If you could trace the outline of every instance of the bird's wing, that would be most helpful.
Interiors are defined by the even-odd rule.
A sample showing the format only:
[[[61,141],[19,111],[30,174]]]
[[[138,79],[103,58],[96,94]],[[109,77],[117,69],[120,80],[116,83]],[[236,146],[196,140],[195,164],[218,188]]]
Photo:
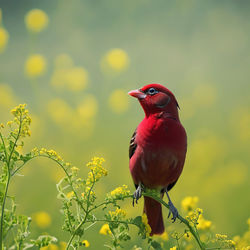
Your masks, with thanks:
[[[137,144],[135,140],[136,138],[137,130],[137,128],[134,132],[130,141],[129,152],[129,158],[131,159],[134,154],[137,147]]]
[[[173,188],[176,183],[178,179],[176,181],[172,183],[167,186],[167,191],[169,191]]]

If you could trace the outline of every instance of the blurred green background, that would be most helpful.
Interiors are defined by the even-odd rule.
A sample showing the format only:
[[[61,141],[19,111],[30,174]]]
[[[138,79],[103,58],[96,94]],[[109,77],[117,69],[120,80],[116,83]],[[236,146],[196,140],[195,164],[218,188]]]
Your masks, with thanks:
[[[128,184],[131,190],[135,190],[128,169],[128,147],[130,138],[134,130],[143,117],[143,112],[136,100],[127,96],[128,91],[153,82],[161,83],[174,92],[180,104],[180,116],[188,135],[188,153],[183,173],[177,184],[170,194],[177,207],[185,196],[199,196],[199,207],[204,208],[204,216],[213,222],[216,232],[227,233],[231,236],[244,233],[250,209],[249,155],[250,137],[250,100],[249,96],[250,62],[250,2],[228,0],[214,1],[181,0],[175,1],[130,0],[86,1],[81,0],[35,1],[1,1],[0,62],[0,113],[1,123],[10,120],[9,109],[20,103],[27,103],[33,119],[31,139],[26,139],[25,152],[36,146],[55,149],[63,158],[79,167],[83,176],[88,172],[85,166],[92,156],[103,156],[106,160],[105,166],[110,173],[98,186],[99,197],[123,184]],[[59,212],[60,201],[55,198],[57,194],[55,185],[63,174],[57,166],[44,159],[32,161],[22,172],[23,177],[16,177],[10,192],[17,194],[18,211],[34,217],[33,234],[47,232],[65,241],[69,238],[61,232],[62,217]],[[33,31],[27,20],[28,13],[34,9],[39,9],[45,11],[44,30]],[[95,225],[93,233],[86,233],[92,248],[99,248],[108,238],[97,233],[102,225]],[[128,201],[123,207],[133,216],[140,215],[142,211],[142,200],[134,209]],[[41,225],[35,218],[42,212],[46,213],[47,224]],[[165,219],[165,223],[168,227],[171,223]]]

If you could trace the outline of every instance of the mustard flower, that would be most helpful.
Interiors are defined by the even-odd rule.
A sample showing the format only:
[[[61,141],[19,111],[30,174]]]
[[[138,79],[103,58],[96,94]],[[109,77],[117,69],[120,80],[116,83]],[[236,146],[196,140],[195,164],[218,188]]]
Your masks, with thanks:
[[[104,224],[101,228],[99,232],[101,234],[106,235],[111,234],[111,231],[108,224]]]
[[[175,246],[173,247],[171,247],[170,250],[177,250],[177,247]]]
[[[184,198],[181,203],[182,208],[186,211],[190,211],[194,209],[196,207],[199,200],[200,199],[196,196],[192,197],[193,196],[188,196]]]
[[[32,32],[38,33],[45,29],[48,25],[49,21],[49,19],[46,13],[43,11],[39,9],[34,9],[30,11],[29,11],[25,17],[25,22],[27,29],[31,31]]]
[[[116,48],[117,49],[113,49],[107,52],[104,59],[106,63],[107,63],[110,68],[116,71],[121,71],[125,70],[128,66],[129,62],[129,58],[127,53],[124,50]]]
[[[205,229],[210,229],[212,225],[212,222],[208,220],[205,220],[202,214],[199,216],[198,222],[197,220],[198,224],[197,227],[199,229],[207,230]]]
[[[0,129],[3,129],[4,128],[4,124],[2,123],[0,123]]]
[[[123,218],[126,216],[126,212],[123,210],[119,208],[115,208],[117,209],[114,211],[109,211],[109,213],[110,217],[115,219],[116,217],[116,219]]]
[[[38,54],[34,54],[30,56],[29,56],[26,62],[25,67],[25,71],[28,77],[34,78],[43,75],[46,70],[46,60],[43,55]]]
[[[107,199],[109,200],[118,199],[122,199],[126,196],[130,195],[130,190],[129,192],[128,187],[127,185],[123,185],[123,186],[115,188],[114,190],[107,194]]]
[[[81,242],[83,246],[88,247],[90,246],[90,243],[86,240],[84,240]]]
[[[86,185],[91,185],[99,180],[102,176],[106,176],[107,175],[107,171],[106,169],[102,167],[102,165],[105,160],[102,158],[98,157],[94,157],[88,164],[87,162],[87,168],[88,166],[91,170],[92,171],[88,173],[88,176],[86,181]]]
[[[47,228],[51,223],[51,219],[50,215],[46,212],[44,211],[40,211],[42,212],[38,212],[33,215],[34,222],[36,223],[38,227],[43,228]]]
[[[196,226],[198,223],[199,218],[200,216],[203,212],[203,210],[199,208],[198,208],[196,209],[194,210],[196,211],[190,211],[186,217],[187,220]]]
[[[0,52],[3,52],[5,49],[9,39],[9,33],[4,28],[0,27]]]
[[[143,212],[142,219],[142,223],[144,224],[145,228],[146,236],[149,237],[152,230],[151,229],[150,225],[148,223],[148,219],[146,214],[144,213]]]

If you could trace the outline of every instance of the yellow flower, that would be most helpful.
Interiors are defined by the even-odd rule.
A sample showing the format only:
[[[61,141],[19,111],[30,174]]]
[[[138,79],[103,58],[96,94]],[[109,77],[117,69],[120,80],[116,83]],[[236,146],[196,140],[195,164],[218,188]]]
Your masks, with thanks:
[[[90,245],[90,244],[87,240],[83,240],[82,243],[85,247],[89,247]]]
[[[128,55],[127,54],[124,50],[120,49],[112,49],[106,54],[105,59],[104,59],[106,63],[107,63],[110,68],[116,71],[120,71],[124,70],[128,67],[129,61]]]
[[[4,29],[5,28],[0,27],[0,52],[4,51],[8,42],[9,36],[8,32]]]
[[[182,208],[186,211],[190,211],[194,209],[197,205],[199,199],[196,195],[195,197],[188,196],[184,198],[181,203]]]
[[[67,244],[67,243],[62,241],[61,243],[60,241],[60,250],[66,250]]]
[[[87,94],[79,105],[78,104],[77,111],[81,119],[85,121],[92,118],[97,114],[98,110],[98,103],[96,97],[94,95],[88,94],[88,96]]]
[[[173,247],[171,247],[170,250],[177,250],[177,247],[175,246]]]
[[[144,213],[143,212],[142,219],[142,223],[144,224],[146,233],[146,235],[148,238],[152,230],[151,229],[150,225],[148,223],[148,219],[146,214]]]
[[[48,246],[42,247],[41,246],[40,250],[59,250],[59,247],[57,245],[53,244],[49,244]]]
[[[165,232],[159,235],[154,235],[154,237],[156,237],[164,241],[168,241],[169,239],[168,233],[165,231],[163,231]]]
[[[74,196],[74,192],[72,191],[70,192],[68,192],[66,196],[68,199],[72,198]]]
[[[124,218],[126,216],[126,212],[122,209],[118,208],[117,207],[115,211],[109,211],[109,216],[110,214],[111,218],[115,219]]]
[[[39,9],[34,9],[30,11],[29,11],[25,17],[25,21],[27,29],[31,31],[36,33],[40,32],[45,29],[48,25],[49,19],[46,13],[43,11]]]
[[[197,228],[199,229],[203,229],[203,230],[211,228],[212,222],[208,220],[205,220],[202,214],[199,216]]]
[[[75,67],[73,68],[68,70],[66,76],[67,87],[72,91],[79,91],[84,89],[85,88],[86,88],[88,80],[88,72],[82,67]]]
[[[111,232],[108,224],[104,224],[101,228],[99,232],[99,233],[104,235],[111,234]]]
[[[51,219],[50,215],[46,212],[44,211],[39,212],[35,213],[33,217],[34,221],[37,225],[37,226],[41,228],[45,228],[49,227],[51,223]]]
[[[42,55],[38,54],[34,54],[30,56],[29,56],[26,62],[25,66],[25,70],[26,74],[30,77],[37,77],[43,75],[46,70],[46,60]]]
[[[113,112],[118,113],[118,114],[121,113],[125,112],[128,108],[129,107],[128,96],[126,92],[126,91],[119,89],[115,90],[114,90],[111,94],[108,101],[109,102],[109,106]]]
[[[0,123],[0,128],[3,129],[4,128],[4,124],[2,123]]]
[[[107,198],[110,199],[112,199],[121,198],[130,194],[130,190],[129,192],[128,187],[127,185],[123,185],[123,186],[115,188],[114,190],[107,194]]]

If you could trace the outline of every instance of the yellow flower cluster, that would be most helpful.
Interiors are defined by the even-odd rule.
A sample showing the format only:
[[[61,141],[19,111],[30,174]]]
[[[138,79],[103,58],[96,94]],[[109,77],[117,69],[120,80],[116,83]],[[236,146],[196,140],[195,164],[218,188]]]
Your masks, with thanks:
[[[170,250],[177,250],[177,247],[175,246],[173,247],[171,247]]]
[[[14,116],[15,117],[13,121],[9,121],[8,124],[10,126],[14,123],[18,125],[19,128],[20,126],[20,137],[24,137],[29,136],[31,135],[30,126],[31,122],[31,118],[27,109],[26,108],[26,104],[21,104],[11,110],[11,112]],[[18,129],[15,129],[13,133],[18,134]]]
[[[53,244],[49,244],[48,246],[42,247],[41,246],[40,250],[59,250],[59,247],[57,245]],[[67,248],[62,248],[65,249]]]
[[[34,154],[45,155],[50,157],[58,161],[63,161],[62,157],[59,155],[58,154],[56,151],[51,149],[52,150],[48,150],[44,148],[42,148],[39,150],[36,148],[35,147],[32,151]]]
[[[150,225],[148,223],[148,219],[146,214],[144,213],[143,212],[142,219],[142,223],[144,224],[145,228],[146,236],[149,237],[152,230],[151,229]]]
[[[55,69],[52,75],[51,79],[51,83],[54,87],[59,88],[66,88],[71,91],[79,91],[84,89],[87,87],[89,76],[87,71],[84,67],[74,66],[73,59],[72,61],[71,57],[65,54],[64,54],[57,56],[55,63]]]
[[[192,224],[197,225],[198,223],[199,218],[200,216],[203,212],[203,210],[199,208],[195,209],[194,211],[190,211],[186,217],[187,220]]]
[[[28,77],[34,78],[43,75],[46,70],[46,61],[45,57],[39,54],[33,54],[28,57],[28,58],[25,65],[25,71]]]
[[[193,196],[188,196],[184,198],[181,203],[182,208],[186,211],[190,211],[196,208],[197,204],[199,200],[200,199],[196,196],[192,197]]]
[[[221,244],[224,246],[222,247],[234,248],[236,244],[233,240],[228,239],[228,236],[227,235],[217,234],[216,235],[216,241]]]
[[[109,193],[107,195],[108,198],[111,199],[115,199],[124,197],[130,195],[130,191],[128,190],[128,186],[126,185],[122,185],[124,186],[118,187]]]
[[[104,224],[101,228],[99,232],[101,234],[106,235],[111,234],[111,232],[110,228],[108,224]]]
[[[247,221],[248,227],[248,231],[245,232],[241,238],[239,235],[238,235],[233,238],[233,240],[235,243],[236,249],[239,250],[250,250],[250,217]]]
[[[124,218],[126,216],[126,212],[123,210],[119,208],[115,208],[117,209],[114,211],[109,211],[109,213],[110,217],[114,219],[117,218],[115,219]]]
[[[102,167],[103,162],[105,161],[104,158],[96,157],[95,157],[88,163],[87,164],[87,168],[88,166],[91,170],[92,171],[88,173],[88,176],[86,181],[86,185],[91,185],[99,180],[102,176],[106,176],[108,172],[107,171],[106,169]]]
[[[30,11],[29,11],[25,17],[25,22],[27,29],[31,31],[32,32],[38,33],[45,29],[48,25],[49,21],[49,19],[46,13],[43,11],[39,9],[34,9]]]
[[[209,229],[211,228],[212,224],[212,222],[208,220],[204,219],[204,217],[201,213],[198,220],[198,223],[197,228],[200,229],[204,230]]]

